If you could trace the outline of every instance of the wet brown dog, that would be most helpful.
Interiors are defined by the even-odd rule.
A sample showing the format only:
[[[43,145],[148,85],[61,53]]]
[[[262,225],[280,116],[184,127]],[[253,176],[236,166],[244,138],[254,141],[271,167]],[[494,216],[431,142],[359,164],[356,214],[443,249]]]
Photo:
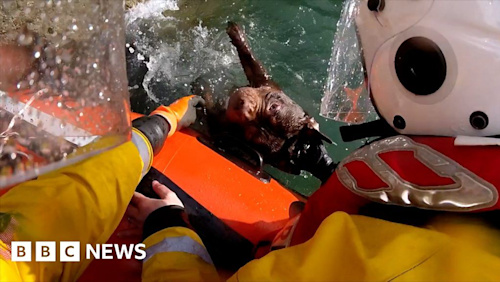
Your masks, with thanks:
[[[231,129],[232,133],[239,133],[241,137],[254,146],[264,156],[264,161],[282,170],[296,174],[303,170],[308,170],[321,179],[323,173],[327,173],[334,166],[333,161],[329,158],[323,145],[323,141],[331,143],[330,139],[319,131],[319,124],[296,103],[285,94],[277,83],[273,82],[263,66],[253,55],[245,35],[240,27],[233,22],[229,22],[226,31],[236,49],[249,84],[248,86],[236,88],[231,94],[223,116]],[[321,173],[317,172],[317,168]]]
[[[227,33],[231,39],[232,44],[236,47],[243,68],[250,85],[246,87],[237,88],[231,95],[227,106],[226,115],[228,121],[239,125],[245,129],[245,139],[251,141],[257,145],[264,145],[268,147],[272,153],[279,151],[284,144],[285,140],[293,137],[299,134],[305,129],[318,133],[317,136],[329,141],[331,141],[319,132],[319,124],[281,90],[277,83],[271,80],[264,67],[253,55],[246,38],[240,27],[236,23],[230,22],[227,29]],[[274,140],[273,136],[280,140]]]

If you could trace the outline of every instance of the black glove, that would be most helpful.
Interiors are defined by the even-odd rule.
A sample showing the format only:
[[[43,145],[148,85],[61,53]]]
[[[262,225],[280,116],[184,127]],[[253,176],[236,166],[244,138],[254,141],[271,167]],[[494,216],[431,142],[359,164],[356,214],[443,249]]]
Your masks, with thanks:
[[[334,171],[337,165],[331,158],[328,153],[322,141],[316,142],[310,140],[298,139],[295,145],[294,152],[291,162],[295,165],[297,169],[302,170],[308,171],[316,177],[321,180],[322,183],[325,183]]]

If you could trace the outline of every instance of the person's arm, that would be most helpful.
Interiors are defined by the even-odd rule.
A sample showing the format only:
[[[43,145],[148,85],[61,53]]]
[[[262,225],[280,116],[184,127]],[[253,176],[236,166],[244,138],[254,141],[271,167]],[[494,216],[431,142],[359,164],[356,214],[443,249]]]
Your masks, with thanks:
[[[209,254],[199,236],[189,228],[189,223],[182,203],[174,192],[158,182],[154,180],[153,189],[161,199],[148,198],[136,192],[126,213],[134,224],[143,229],[144,243],[146,247],[146,257],[143,261],[143,268],[142,277],[144,281],[215,281],[220,280]]]
[[[214,281],[220,280],[212,261],[199,236],[192,230],[188,228],[179,226],[175,227],[172,226],[161,230],[149,236],[144,240],[147,255],[143,262],[142,279],[145,281]]]
[[[133,120],[132,124],[133,128],[132,137],[132,141],[139,150],[144,166],[142,175],[144,176],[151,167],[153,156],[157,154],[161,149],[167,137],[172,135],[176,131],[189,126],[196,120],[196,107],[203,106],[206,102],[199,96],[192,95],[181,98],[177,100],[169,106],[160,106],[148,116],[144,116]]]
[[[196,118],[195,106],[203,102],[199,98],[191,96],[183,98],[169,107],[162,106],[150,116],[142,118],[134,123],[132,141],[82,162],[41,176],[37,179],[20,184],[0,197],[0,213],[2,221],[0,236],[1,277],[16,277],[23,280],[76,280],[91,261],[85,259],[85,244],[102,244],[106,242],[119,223],[140,179],[150,168],[153,156],[162,146],[167,136],[172,134],[177,129],[190,125]],[[24,262],[11,263],[9,259],[10,255],[9,243],[13,240],[20,241],[77,241],[81,243],[80,256],[83,262],[63,265],[59,262],[44,263]]]
[[[171,135],[178,129],[187,126],[195,120],[196,114],[195,106],[204,102],[198,98],[192,96],[181,99],[169,107],[162,106],[147,119],[154,122],[145,121],[139,124],[135,121],[132,141],[81,162],[41,176],[37,179],[17,185],[0,197],[0,264],[0,277],[16,277],[23,280],[76,280],[91,260],[85,260],[85,244],[100,244],[105,243],[120,221],[136,186],[142,177],[150,168],[155,149],[160,150],[167,135]],[[82,259],[82,263],[64,264],[57,262],[44,263],[26,262],[11,262],[10,241],[79,241],[82,247],[79,255]],[[1,45],[0,50],[0,70],[6,70],[0,73],[0,90],[8,91],[15,88],[16,83],[33,67],[30,54],[27,50],[14,45]],[[13,66],[12,56],[20,57],[24,63]],[[157,136],[148,132],[147,128],[153,128],[158,132]]]
[[[40,280],[44,281],[61,280],[76,280],[90,262],[85,259],[85,244],[102,244],[106,242],[119,223],[123,215],[135,188],[141,177],[142,163],[138,153],[132,142],[128,142],[109,151],[97,155],[75,165],[69,166],[41,176],[34,180],[25,182],[14,187],[0,197],[0,213],[4,215],[3,228],[1,232],[0,253],[4,253],[3,259],[7,259],[10,255],[9,245],[11,241],[32,241],[34,249],[34,241],[79,241],[81,247],[78,255],[81,259],[81,263],[64,264],[58,261],[45,263],[39,262],[17,262],[10,265],[15,268],[0,268],[0,277],[12,273],[17,273],[22,280]]]

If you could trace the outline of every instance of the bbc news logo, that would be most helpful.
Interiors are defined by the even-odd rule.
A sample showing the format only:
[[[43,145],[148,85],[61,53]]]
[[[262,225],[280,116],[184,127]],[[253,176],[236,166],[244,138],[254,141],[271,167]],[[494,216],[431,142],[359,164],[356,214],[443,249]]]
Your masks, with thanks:
[[[77,262],[81,260],[80,242],[76,241],[60,241],[58,249],[54,241],[36,241],[32,250],[33,243],[29,241],[13,241],[11,244],[11,261],[28,262],[32,261],[32,254],[34,253],[36,262],[56,262],[57,253],[59,253],[59,262]],[[142,260],[146,257],[145,244],[85,244],[85,259],[129,259],[134,258],[138,260]]]

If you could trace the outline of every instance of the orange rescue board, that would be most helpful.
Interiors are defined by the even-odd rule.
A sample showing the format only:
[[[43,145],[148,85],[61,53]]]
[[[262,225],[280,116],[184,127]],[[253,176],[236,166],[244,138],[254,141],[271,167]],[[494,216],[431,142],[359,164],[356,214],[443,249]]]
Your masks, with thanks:
[[[178,185],[187,193],[216,216],[224,221],[233,229],[255,244],[259,242],[263,235],[279,230],[289,218],[289,207],[291,203],[298,200],[296,196],[273,179],[267,184],[260,181],[239,167],[199,142],[195,137],[182,132],[178,132],[168,138],[159,154],[154,158],[153,166]],[[141,115],[133,113],[132,120]]]

